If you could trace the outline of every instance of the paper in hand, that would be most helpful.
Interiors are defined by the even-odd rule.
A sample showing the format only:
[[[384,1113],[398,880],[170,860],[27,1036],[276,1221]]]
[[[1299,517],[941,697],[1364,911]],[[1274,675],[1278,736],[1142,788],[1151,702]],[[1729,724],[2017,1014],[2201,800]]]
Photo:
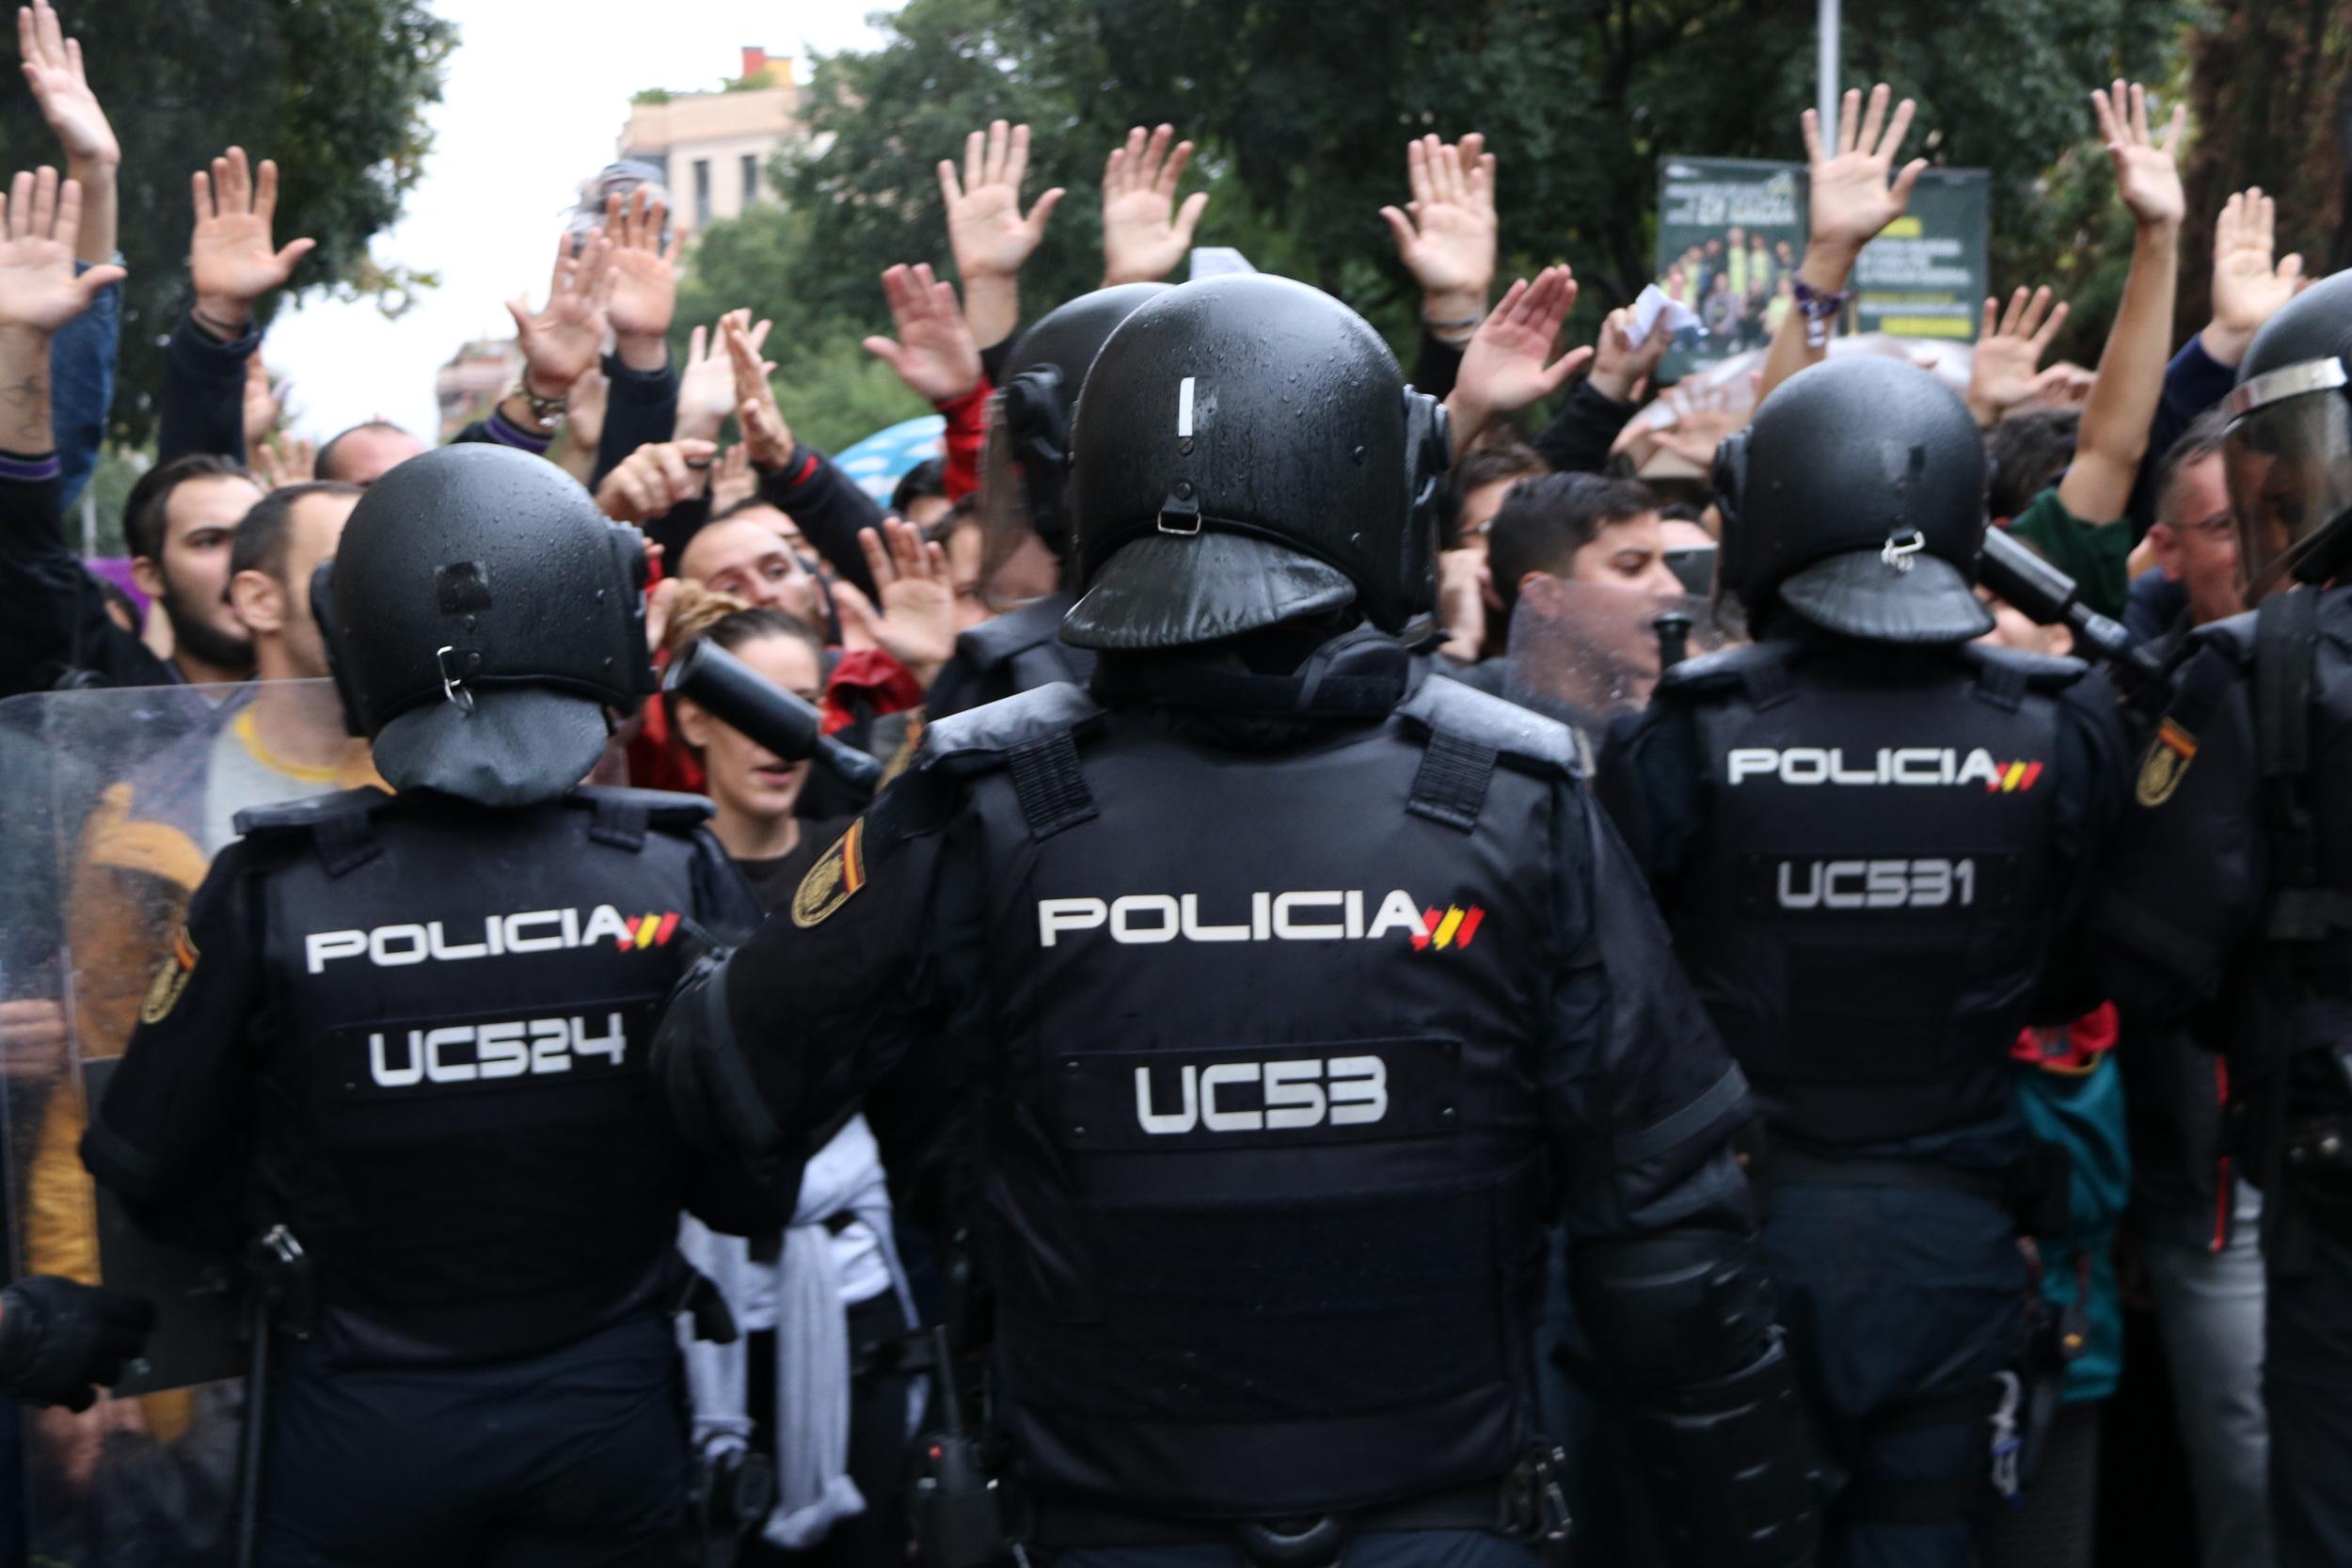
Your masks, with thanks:
[[[1634,303],[1628,332],[1631,346],[1638,347],[1646,341],[1662,317],[1664,329],[1671,335],[1701,325],[1700,318],[1692,310],[1667,294],[1653,282],[1645,288]]]

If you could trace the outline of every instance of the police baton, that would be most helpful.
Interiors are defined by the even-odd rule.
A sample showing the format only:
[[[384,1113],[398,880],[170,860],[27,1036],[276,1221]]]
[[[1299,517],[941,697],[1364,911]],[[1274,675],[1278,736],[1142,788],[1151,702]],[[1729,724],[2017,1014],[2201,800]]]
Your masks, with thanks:
[[[2063,625],[2072,631],[2078,652],[2106,666],[2132,703],[2152,716],[2162,713],[2172,693],[2168,670],[2119,623],[2081,603],[2077,581],[1998,527],[1986,530],[1979,563],[1980,583],[2039,625]]]
[[[706,638],[695,640],[671,660],[663,679],[664,693],[688,698],[785,761],[817,760],[850,784],[870,795],[878,786],[882,769],[878,760],[824,734],[818,707],[766,678],[725,649]]]

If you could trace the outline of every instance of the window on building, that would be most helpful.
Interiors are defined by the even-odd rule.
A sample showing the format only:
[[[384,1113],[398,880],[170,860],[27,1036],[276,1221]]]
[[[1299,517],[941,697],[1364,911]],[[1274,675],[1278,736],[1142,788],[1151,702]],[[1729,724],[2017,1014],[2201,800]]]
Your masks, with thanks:
[[[711,168],[709,159],[695,159],[693,163],[693,182],[697,228],[707,228],[711,220]]]
[[[741,156],[742,203],[746,208],[758,200],[760,188],[760,166],[757,154],[746,153]]]

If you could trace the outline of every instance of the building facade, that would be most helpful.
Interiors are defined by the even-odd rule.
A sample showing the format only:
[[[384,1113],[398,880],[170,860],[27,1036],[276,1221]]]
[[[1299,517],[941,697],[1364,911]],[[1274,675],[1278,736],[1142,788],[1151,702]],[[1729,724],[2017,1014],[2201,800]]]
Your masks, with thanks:
[[[789,59],[771,59],[762,49],[747,47],[741,51],[741,74],[721,91],[682,93],[650,92],[640,96],[616,144],[619,157],[649,163],[661,169],[676,211],[691,214],[696,229],[739,214],[748,206],[766,198],[764,169],[777,148],[799,128],[800,91]]]

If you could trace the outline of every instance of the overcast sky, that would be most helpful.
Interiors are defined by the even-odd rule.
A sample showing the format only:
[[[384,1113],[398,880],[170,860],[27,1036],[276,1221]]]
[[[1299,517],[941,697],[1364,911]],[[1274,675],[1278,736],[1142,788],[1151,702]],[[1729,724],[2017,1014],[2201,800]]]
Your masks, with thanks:
[[[449,64],[443,102],[430,110],[436,143],[401,223],[373,243],[378,263],[440,272],[443,283],[395,323],[369,305],[313,300],[280,312],[269,332],[264,356],[274,371],[291,378],[296,429],[317,439],[378,415],[432,440],[438,419],[433,386],[435,371],[469,338],[512,335],[501,302],[528,290],[535,304],[544,293],[561,213],[576,199],[578,182],[611,160],[634,90],[709,88],[737,71],[741,45],[802,57],[809,47],[831,51],[875,42],[866,16],[898,8],[893,0],[571,0],[556,9],[507,0],[433,0],[433,9],[458,24],[462,40]]]

